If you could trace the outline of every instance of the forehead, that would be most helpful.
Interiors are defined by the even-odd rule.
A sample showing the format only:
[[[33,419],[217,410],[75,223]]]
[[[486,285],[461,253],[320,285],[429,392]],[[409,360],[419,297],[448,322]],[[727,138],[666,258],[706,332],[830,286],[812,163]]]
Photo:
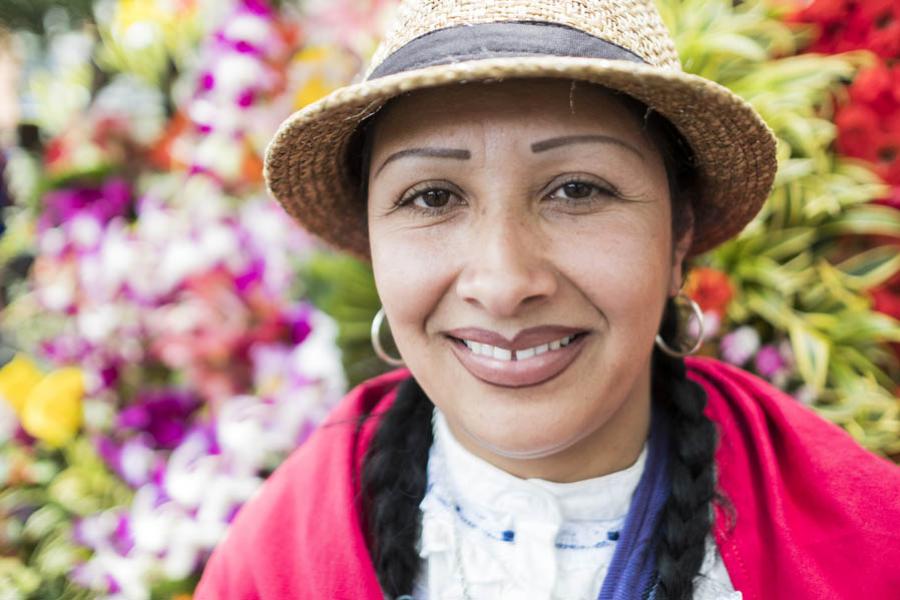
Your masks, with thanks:
[[[375,146],[400,144],[434,137],[465,136],[474,129],[507,135],[530,135],[549,130],[559,133],[598,131],[617,134],[635,143],[649,144],[649,140],[641,120],[637,103],[598,86],[587,83],[552,79],[535,79],[482,83],[470,83],[420,90],[394,99],[379,113],[375,130]]]

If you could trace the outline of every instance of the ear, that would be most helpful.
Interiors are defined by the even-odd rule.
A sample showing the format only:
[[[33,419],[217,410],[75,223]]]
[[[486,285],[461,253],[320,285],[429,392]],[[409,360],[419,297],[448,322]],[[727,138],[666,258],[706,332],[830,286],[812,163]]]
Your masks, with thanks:
[[[690,226],[680,238],[675,243],[673,250],[673,263],[671,273],[671,278],[669,288],[669,296],[676,296],[682,288],[684,273],[683,265],[689,251],[693,242],[693,226]]]

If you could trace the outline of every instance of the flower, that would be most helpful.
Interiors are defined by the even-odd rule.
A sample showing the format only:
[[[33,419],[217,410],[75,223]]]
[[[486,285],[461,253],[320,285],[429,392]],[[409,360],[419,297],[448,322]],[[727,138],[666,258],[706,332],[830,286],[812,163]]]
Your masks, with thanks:
[[[787,362],[775,344],[768,344],[761,347],[757,353],[754,362],[754,366],[757,373],[770,380],[783,373],[787,366]]]
[[[38,227],[40,231],[70,223],[80,216],[86,216],[103,226],[115,217],[126,215],[131,206],[131,193],[129,185],[122,179],[114,178],[105,182],[98,187],[82,187],[64,188],[52,191],[46,194],[43,199],[44,210],[38,221]]]
[[[0,370],[0,394],[12,407],[17,414],[21,414],[29,395],[41,380],[43,378],[43,374],[32,360],[22,354],[18,354]]]
[[[149,435],[156,449],[175,449],[186,435],[190,416],[200,405],[200,400],[193,394],[185,390],[165,389],[164,390],[142,391],[131,405],[121,411],[116,422],[121,429],[143,432]]]
[[[894,0],[868,0],[859,3],[859,10],[862,16],[870,25],[868,40],[868,48],[883,57],[889,57],[896,58],[900,57],[900,5]]]
[[[62,446],[72,438],[80,427],[82,420],[82,401],[84,393],[84,380],[81,370],[73,367],[66,367],[50,373],[39,382],[28,395],[21,414],[22,424],[25,431],[34,437],[52,446]]]
[[[719,318],[723,317],[728,305],[734,297],[734,289],[727,274],[716,269],[705,267],[701,267],[690,270],[684,288],[684,292],[699,305],[703,313],[711,312],[716,314]]]
[[[861,49],[868,49],[885,58],[900,58],[900,9],[895,0],[867,0],[863,2],[851,0],[814,0],[792,16],[790,20],[815,24],[819,29],[819,36],[808,49],[813,52],[836,53]]]
[[[721,357],[728,362],[738,366],[742,366],[754,356],[760,347],[760,337],[757,331],[753,327],[747,326],[742,326],[722,338],[720,345]]]

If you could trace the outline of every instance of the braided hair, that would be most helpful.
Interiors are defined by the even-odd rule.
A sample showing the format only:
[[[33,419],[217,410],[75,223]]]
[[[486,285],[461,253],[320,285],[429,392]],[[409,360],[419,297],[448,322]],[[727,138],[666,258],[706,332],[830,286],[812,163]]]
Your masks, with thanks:
[[[420,558],[416,550],[421,531],[421,517],[418,508],[426,492],[428,454],[433,441],[432,415],[434,407],[415,380],[411,378],[401,383],[393,404],[383,415],[365,456],[361,480],[364,519],[368,529],[370,551],[380,585],[387,598],[393,598],[412,593],[420,568]]]
[[[663,412],[670,432],[669,474],[671,485],[670,494],[662,510],[656,533],[657,570],[658,576],[655,600],[687,600],[693,597],[694,580],[702,565],[706,548],[706,538],[712,527],[712,502],[716,496],[715,488],[714,455],[717,442],[717,433],[713,422],[704,414],[707,398],[703,388],[687,378],[684,360],[667,355],[657,348],[653,357],[652,395],[657,408]],[[674,303],[670,300],[661,330],[664,337],[677,328]]]
[[[716,498],[714,460],[717,437],[714,425],[704,414],[707,399],[703,388],[687,378],[683,359],[671,357],[657,349],[654,353],[651,385],[654,404],[662,412],[671,433],[669,467],[671,491],[661,513],[656,533],[657,579],[655,598],[659,600],[689,600],[694,594],[694,582],[702,565],[712,521],[712,502]],[[400,385],[394,403],[383,415],[364,459],[361,478],[363,518],[368,530],[368,542],[377,577],[386,597],[393,599],[412,594],[422,566],[417,547],[421,531],[420,504],[426,492],[428,455],[433,439],[432,418],[434,406],[413,378]],[[645,128],[659,148],[666,166],[672,203],[672,227],[675,241],[680,239],[692,225],[693,217],[689,199],[696,171],[690,148],[670,122],[633,98],[619,95],[625,105],[642,120]],[[352,146],[362,168],[357,171],[364,201],[371,151],[370,121],[360,130]],[[660,334],[670,340],[680,329],[677,309],[670,299],[663,316]]]

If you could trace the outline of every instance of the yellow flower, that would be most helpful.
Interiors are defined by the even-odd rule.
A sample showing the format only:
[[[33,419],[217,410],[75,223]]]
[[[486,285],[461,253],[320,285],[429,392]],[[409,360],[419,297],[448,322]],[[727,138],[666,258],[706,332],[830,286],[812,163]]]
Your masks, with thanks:
[[[349,83],[358,67],[355,57],[345,50],[339,48],[319,45],[306,47],[293,57],[293,80],[292,85],[296,90],[294,97],[294,108],[299,109],[320,99],[339,87]]]
[[[44,376],[34,362],[26,356],[18,354],[0,370],[0,394],[13,408],[17,414],[21,414],[29,395]]]
[[[27,397],[21,416],[23,428],[32,436],[52,446],[60,446],[66,443],[77,433],[82,421],[82,400],[84,393],[84,379],[80,370],[73,367],[66,367],[50,373],[39,382]]]

